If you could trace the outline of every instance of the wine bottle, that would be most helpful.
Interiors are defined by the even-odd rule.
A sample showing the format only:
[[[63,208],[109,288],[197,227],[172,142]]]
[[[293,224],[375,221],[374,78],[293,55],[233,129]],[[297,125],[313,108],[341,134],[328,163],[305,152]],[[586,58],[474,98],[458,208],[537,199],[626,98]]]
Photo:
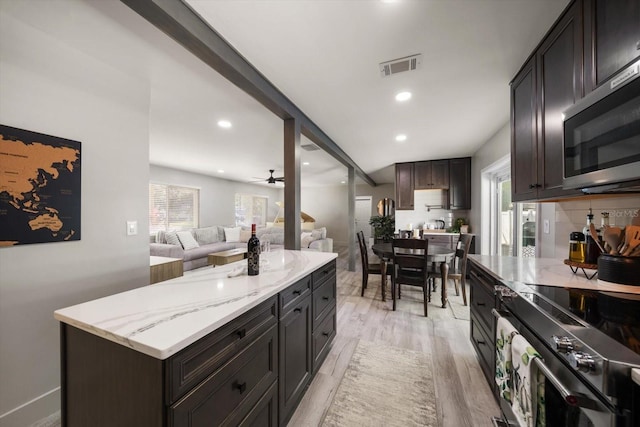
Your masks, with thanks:
[[[252,224],[251,232],[251,236],[247,244],[248,276],[254,276],[259,274],[259,266],[260,246],[260,242],[256,235],[256,224]]]

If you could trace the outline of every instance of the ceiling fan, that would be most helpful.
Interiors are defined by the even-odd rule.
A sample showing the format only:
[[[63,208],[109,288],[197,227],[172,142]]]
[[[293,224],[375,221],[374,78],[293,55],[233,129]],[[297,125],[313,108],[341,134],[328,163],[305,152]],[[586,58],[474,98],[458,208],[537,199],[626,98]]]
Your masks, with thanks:
[[[253,181],[256,182],[264,181],[269,184],[274,184],[278,182],[284,182],[285,178],[283,177],[274,177],[273,174],[276,171],[272,169],[269,170],[271,176],[265,179],[258,179],[258,181]]]

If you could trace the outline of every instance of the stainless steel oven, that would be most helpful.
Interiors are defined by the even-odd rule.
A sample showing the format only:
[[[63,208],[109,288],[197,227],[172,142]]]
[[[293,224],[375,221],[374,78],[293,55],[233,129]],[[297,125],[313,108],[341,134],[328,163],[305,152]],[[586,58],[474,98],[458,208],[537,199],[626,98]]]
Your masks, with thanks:
[[[565,111],[563,120],[564,188],[571,189],[579,188],[586,192],[599,192],[634,187],[637,191],[640,184],[640,60],[622,71],[609,82],[592,92]]]
[[[534,359],[545,378],[545,417],[549,426],[568,427],[630,427],[639,421],[633,412],[631,368],[640,366],[640,356],[632,347],[637,336],[616,337],[614,332],[620,325],[612,321],[606,304],[611,304],[608,293],[575,291],[570,289],[505,282],[503,286],[495,287],[499,302],[498,309],[493,311],[495,317],[505,316],[524,338],[540,353],[542,359]],[[518,426],[509,403],[501,398],[500,405],[505,421]],[[623,330],[639,335],[640,323],[633,325],[626,323]],[[581,295],[580,305],[576,305],[576,295]],[[636,302],[640,305],[640,297]]]

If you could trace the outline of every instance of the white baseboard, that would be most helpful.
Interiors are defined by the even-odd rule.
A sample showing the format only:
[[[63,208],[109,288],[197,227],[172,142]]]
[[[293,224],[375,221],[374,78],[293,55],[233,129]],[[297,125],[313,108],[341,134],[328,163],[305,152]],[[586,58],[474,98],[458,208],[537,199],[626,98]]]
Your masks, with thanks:
[[[61,389],[58,387],[1,415],[0,416],[0,427],[44,427],[52,424],[47,424],[52,417],[56,417],[56,413],[59,413],[61,406]]]

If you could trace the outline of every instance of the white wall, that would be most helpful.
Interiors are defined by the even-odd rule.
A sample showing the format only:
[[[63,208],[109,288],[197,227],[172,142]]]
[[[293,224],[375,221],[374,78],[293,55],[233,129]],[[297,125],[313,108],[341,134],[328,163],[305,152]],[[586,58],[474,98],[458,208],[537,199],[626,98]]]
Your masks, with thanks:
[[[275,202],[284,200],[283,189],[275,186],[269,187],[226,180],[204,175],[182,171],[160,166],[150,165],[150,181],[156,183],[179,185],[200,188],[200,226],[220,225],[227,226],[235,224],[235,194],[239,193],[263,196],[268,197],[268,204],[267,221],[273,221],[279,209]]]
[[[301,210],[313,217],[316,221],[315,228],[327,227],[327,237],[334,238],[334,245],[347,245],[348,227],[348,194],[346,185],[336,185],[338,186],[320,187],[303,187],[301,190]]]
[[[480,248],[484,249],[482,243],[481,222],[481,217],[489,218],[490,212],[484,209],[483,204],[487,205],[486,201],[489,200],[489,194],[483,194],[481,190],[481,174],[482,170],[510,153],[510,124],[508,121],[503,127],[477,150],[472,159],[471,192],[472,190],[472,208],[469,214],[469,218],[472,232],[476,233],[476,239],[475,246],[478,253]]]
[[[52,314],[56,309],[147,284],[149,280],[149,250],[147,233],[126,237],[126,220],[138,220],[139,230],[147,230],[148,190],[148,117],[150,93],[147,82],[123,72],[119,64],[126,62],[116,54],[110,57],[91,52],[92,38],[116,40],[115,26],[103,18],[90,3],[72,0],[54,2],[1,0],[0,10],[0,123],[11,126],[76,140],[82,142],[82,196],[81,241],[26,245],[0,249],[0,426],[26,426],[60,409],[59,327]]]

